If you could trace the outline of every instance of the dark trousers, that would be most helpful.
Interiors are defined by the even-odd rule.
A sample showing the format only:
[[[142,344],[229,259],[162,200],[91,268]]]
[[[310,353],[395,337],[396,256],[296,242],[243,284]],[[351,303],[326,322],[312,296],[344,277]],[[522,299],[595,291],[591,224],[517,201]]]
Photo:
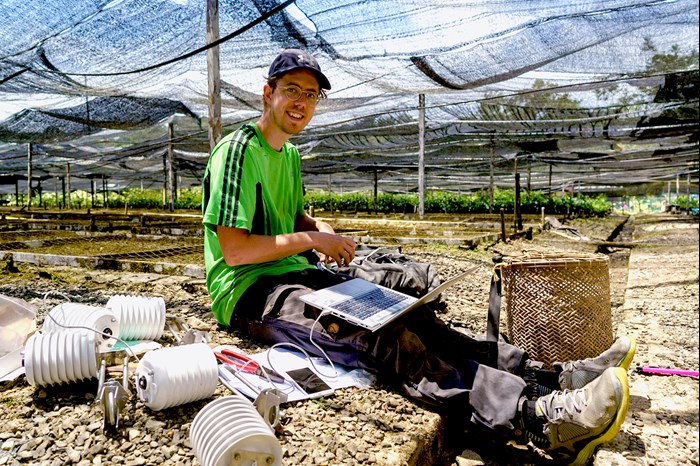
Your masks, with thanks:
[[[503,342],[497,343],[474,339],[450,328],[427,305],[408,313],[375,332],[364,329],[328,314],[323,315],[313,329],[313,341],[320,346],[335,363],[369,370],[394,382],[406,396],[450,413],[462,413],[474,422],[491,428],[511,430],[518,404],[526,384],[517,374],[522,372],[527,356],[522,350]],[[300,301],[299,296],[343,281],[346,277],[315,269],[279,275],[262,277],[244,293],[236,306],[231,325],[267,343],[289,342],[301,346],[309,353],[322,356],[309,339],[311,329],[321,311]]]

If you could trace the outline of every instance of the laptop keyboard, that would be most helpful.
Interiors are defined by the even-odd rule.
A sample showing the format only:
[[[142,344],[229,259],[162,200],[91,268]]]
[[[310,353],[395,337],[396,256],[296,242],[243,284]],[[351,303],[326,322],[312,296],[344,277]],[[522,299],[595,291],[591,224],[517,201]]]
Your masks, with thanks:
[[[404,295],[387,290],[381,289],[376,289],[365,294],[334,305],[337,310],[353,316],[360,319],[365,319],[394,305],[406,299]]]

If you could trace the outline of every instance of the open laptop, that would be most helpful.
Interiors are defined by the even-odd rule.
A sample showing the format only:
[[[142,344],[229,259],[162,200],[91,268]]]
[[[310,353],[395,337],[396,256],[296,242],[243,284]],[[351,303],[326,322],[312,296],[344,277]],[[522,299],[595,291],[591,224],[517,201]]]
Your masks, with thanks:
[[[415,297],[357,278],[301,296],[301,300],[311,305],[364,328],[375,331],[405,313],[435,299],[444,291],[482,265],[478,264],[444,282],[419,299]]]

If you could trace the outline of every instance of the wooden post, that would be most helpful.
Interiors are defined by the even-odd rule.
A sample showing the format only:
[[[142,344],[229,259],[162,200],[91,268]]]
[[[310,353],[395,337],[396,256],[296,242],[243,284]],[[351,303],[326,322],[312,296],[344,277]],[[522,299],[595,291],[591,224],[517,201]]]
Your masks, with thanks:
[[[669,206],[669,210],[670,212],[671,198],[671,182],[669,179],[668,183],[667,196],[667,205]]]
[[[210,152],[212,151],[221,138],[221,105],[220,88],[219,47],[215,46],[207,49],[208,91],[209,123],[209,138]],[[206,0],[206,29],[207,43],[212,43],[219,40],[218,0]]]
[[[181,188],[180,187],[182,183],[182,178],[179,174],[176,166],[173,167],[174,179],[174,198],[176,203],[179,198],[179,192]]]
[[[528,201],[530,199],[531,189],[531,156],[532,155],[528,154],[527,159],[527,185],[526,189]]]
[[[15,178],[15,206],[17,206],[17,208],[20,204],[19,197],[19,178]]]
[[[32,192],[31,183],[32,185],[32,144],[28,143],[27,147],[28,147],[27,183],[27,202],[26,207],[27,205],[27,210],[31,210]]]
[[[500,208],[501,228],[501,236],[502,242],[504,242],[505,243],[507,239],[506,235],[505,216],[504,209]]]
[[[163,154],[163,175],[162,198],[162,208],[165,209],[167,205],[167,199],[168,179],[167,156],[167,150]]]
[[[56,207],[58,208],[59,204],[58,197],[58,181],[57,183],[58,177],[55,177],[54,180],[54,194]]]
[[[102,178],[102,183],[103,203],[103,208],[107,208],[108,188],[107,181],[103,173]]]
[[[64,175],[63,177],[59,177],[61,178],[62,196],[62,201],[63,209],[67,209],[66,198],[66,179]]]
[[[541,227],[544,231],[545,225],[545,207],[541,207],[541,220],[540,225],[541,223]]]
[[[418,196],[419,204],[418,213],[420,218],[423,218],[425,210],[425,176],[424,178],[425,162],[424,158],[425,152],[425,94],[419,94],[419,139],[418,184]]]
[[[333,214],[334,209],[333,205],[332,190],[332,173],[329,173],[328,184],[329,201],[330,213]]]
[[[71,188],[70,167],[70,163],[66,162],[66,173],[67,195],[67,207],[69,210],[72,206],[71,201]]]
[[[374,213],[376,216],[377,212],[377,207],[378,187],[378,172],[376,168],[374,170],[374,196],[373,200],[374,206]]]
[[[94,209],[95,205],[95,198],[94,200],[95,194],[95,178],[93,177],[90,178],[91,192],[91,208]]]
[[[522,230],[522,219],[521,215],[520,194],[520,174],[516,172],[515,179],[515,194],[514,198],[515,212],[515,227],[517,231]]]
[[[490,137],[490,163],[489,194],[489,214],[493,213],[494,203],[494,138],[492,134]]]
[[[172,121],[168,123],[168,134],[167,157],[167,182],[169,193],[169,211],[174,213],[174,184],[173,161],[173,151],[172,147],[173,133],[173,125]]]
[[[548,184],[549,188],[548,197],[551,197],[552,193],[552,169],[553,165],[551,164],[549,164],[549,177]]]
[[[686,214],[690,216],[690,173],[687,174],[686,187]]]
[[[518,199],[517,199],[519,195],[518,190],[519,181],[518,172],[518,154],[516,153],[514,160],[513,172],[514,176],[514,192],[513,203],[514,201],[513,210],[513,228],[517,230],[517,213]]]

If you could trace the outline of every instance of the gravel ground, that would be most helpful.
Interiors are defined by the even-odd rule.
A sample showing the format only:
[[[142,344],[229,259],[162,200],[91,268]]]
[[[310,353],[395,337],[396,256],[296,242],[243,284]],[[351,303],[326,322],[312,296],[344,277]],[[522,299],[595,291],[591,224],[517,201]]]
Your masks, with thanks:
[[[285,404],[279,439],[287,465],[375,464],[380,465],[456,465],[555,464],[535,448],[512,445],[455,427],[459,423],[411,403],[379,380],[371,389],[346,388],[325,399]],[[23,377],[0,385],[0,413],[3,424],[0,435],[0,465],[30,464],[43,465],[198,465],[189,442],[189,428],[195,416],[211,399],[154,412],[142,404],[134,394],[130,395],[117,432],[102,433],[102,409],[93,403],[97,389],[96,381],[34,389]],[[640,344],[633,364],[698,369],[698,224],[684,216],[655,216],[630,218],[614,240],[637,245],[633,248],[605,248],[610,257],[611,302],[614,331],[634,335]],[[46,311],[63,300],[42,297],[50,289],[66,294],[71,301],[101,305],[117,293],[165,297],[168,315],[182,317],[191,328],[211,332],[215,344],[232,344],[252,353],[265,348],[237,333],[218,326],[210,313],[204,281],[190,277],[101,271],[19,264],[1,271],[0,293],[25,299],[38,308],[40,325]],[[615,440],[599,449],[593,465],[698,465],[698,378],[640,375],[630,371],[632,401],[625,424]],[[452,246],[402,246],[414,259],[433,263],[444,278],[480,262],[485,265],[446,293],[447,309],[443,318],[463,332],[480,335],[485,330],[491,260],[494,250],[509,252],[530,249],[594,252],[596,245],[545,231],[530,241],[518,240],[508,244],[483,245],[471,251]],[[570,221],[572,226],[592,240],[606,241],[624,218]],[[167,346],[175,343],[166,333],[161,342]],[[221,385],[213,397],[229,394]]]

